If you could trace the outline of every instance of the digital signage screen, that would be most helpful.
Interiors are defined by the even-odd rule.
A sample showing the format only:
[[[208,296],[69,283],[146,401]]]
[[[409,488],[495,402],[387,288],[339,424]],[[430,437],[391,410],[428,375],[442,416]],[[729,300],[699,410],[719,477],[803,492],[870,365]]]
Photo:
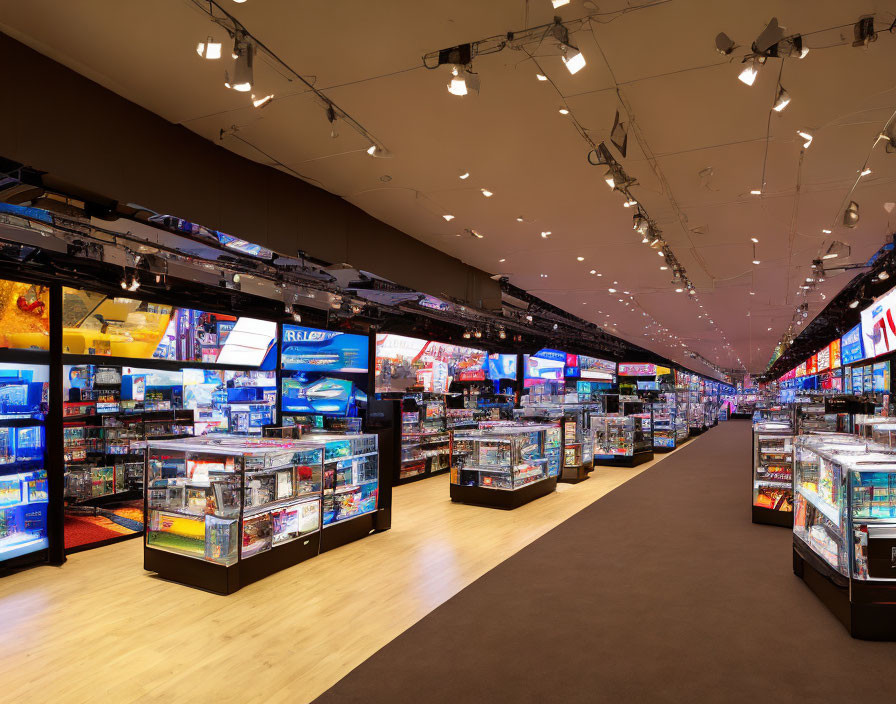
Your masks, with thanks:
[[[643,364],[635,363],[620,363],[618,366],[618,372],[619,376],[656,376],[656,365],[647,363]]]
[[[282,337],[281,363],[283,369],[298,371],[318,372],[367,373],[369,364],[368,338],[365,336],[292,325],[283,325]]]
[[[566,375],[570,377],[575,377],[587,380],[614,381],[616,372],[616,363],[612,361],[583,355],[567,355],[567,364]],[[570,362],[576,362],[571,365]]]
[[[375,389],[376,393],[403,392],[411,388],[418,388],[431,393],[446,393],[453,380],[472,381],[485,379],[487,359],[486,351],[443,343],[389,334],[378,334],[376,340],[375,371]]]
[[[838,369],[841,365],[841,339],[836,339],[829,345],[830,369]]]
[[[860,394],[864,393],[863,380],[863,367],[854,367],[851,374],[852,384],[852,393],[856,394]]]
[[[524,386],[528,387],[540,385],[550,381],[563,381],[565,374],[567,355],[562,351],[546,348],[533,355],[524,355]]]
[[[861,324],[863,345],[867,357],[874,357],[896,350],[896,290],[892,290],[861,312]]]
[[[818,370],[817,361],[817,355],[813,355],[806,361],[806,375],[810,376],[816,374]]]
[[[840,348],[841,364],[844,365],[852,364],[865,358],[863,343],[862,324],[858,324],[841,337]]]
[[[517,355],[513,354],[489,354],[487,362],[488,367],[487,374],[489,379],[496,381],[504,379],[509,379],[516,380],[518,371],[517,368]]]
[[[830,346],[824,348],[817,353],[817,372],[827,371],[830,367]]]
[[[873,365],[872,372],[872,391],[878,393],[889,393],[890,389],[890,362],[881,362]]]

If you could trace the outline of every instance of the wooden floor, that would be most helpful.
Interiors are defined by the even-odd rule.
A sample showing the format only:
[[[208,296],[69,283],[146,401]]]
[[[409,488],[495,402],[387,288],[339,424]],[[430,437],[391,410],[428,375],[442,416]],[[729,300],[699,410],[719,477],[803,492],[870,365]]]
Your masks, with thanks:
[[[3,701],[68,702],[222,702],[302,703],[313,699],[377,650],[478,577],[578,511],[665,457],[657,454],[657,460],[634,469],[597,468],[584,483],[559,485],[557,492],[511,512],[454,504],[448,498],[448,476],[436,477],[394,489],[393,529],[319,556],[225,597],[162,581],[144,572],[139,539],[72,555],[64,566],[35,568],[0,579],[0,683]]]

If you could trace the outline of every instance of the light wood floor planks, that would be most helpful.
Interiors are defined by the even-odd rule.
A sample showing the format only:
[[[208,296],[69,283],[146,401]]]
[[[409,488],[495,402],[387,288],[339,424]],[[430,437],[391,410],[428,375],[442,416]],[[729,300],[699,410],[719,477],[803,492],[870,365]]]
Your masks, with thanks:
[[[447,475],[394,489],[393,529],[319,556],[224,598],[154,578],[142,570],[142,542],[135,540],[72,555],[62,568],[40,567],[0,579],[0,683],[5,701],[74,702],[181,702],[296,703],[311,701],[366,658],[474,580],[570,516],[664,458],[659,454],[654,462],[633,469],[597,468],[583,484],[559,484],[557,492],[511,512],[453,504],[449,501]]]

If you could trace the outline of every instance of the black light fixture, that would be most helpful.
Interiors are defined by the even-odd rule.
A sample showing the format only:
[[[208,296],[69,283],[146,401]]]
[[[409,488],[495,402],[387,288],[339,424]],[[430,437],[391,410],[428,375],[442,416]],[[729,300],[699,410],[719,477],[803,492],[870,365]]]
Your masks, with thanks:
[[[851,200],[844,212],[843,219],[843,226],[850,228],[855,228],[859,222],[859,204]]]

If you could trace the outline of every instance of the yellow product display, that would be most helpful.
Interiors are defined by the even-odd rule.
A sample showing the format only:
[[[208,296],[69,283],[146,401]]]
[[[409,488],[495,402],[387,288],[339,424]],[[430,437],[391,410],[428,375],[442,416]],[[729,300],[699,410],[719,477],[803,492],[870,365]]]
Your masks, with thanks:
[[[63,327],[63,348],[66,353],[77,354],[95,354],[120,357],[151,358],[167,330],[171,317],[171,307],[159,306],[159,313],[137,310],[141,302],[124,298],[112,298],[104,300],[90,312],[89,316],[76,327]]]
[[[45,287],[0,279],[0,347],[19,349],[49,349],[49,291]]]
[[[152,530],[162,533],[167,533],[197,540],[204,540],[205,536],[205,522],[204,517],[195,519],[175,514],[159,511],[154,518]]]

